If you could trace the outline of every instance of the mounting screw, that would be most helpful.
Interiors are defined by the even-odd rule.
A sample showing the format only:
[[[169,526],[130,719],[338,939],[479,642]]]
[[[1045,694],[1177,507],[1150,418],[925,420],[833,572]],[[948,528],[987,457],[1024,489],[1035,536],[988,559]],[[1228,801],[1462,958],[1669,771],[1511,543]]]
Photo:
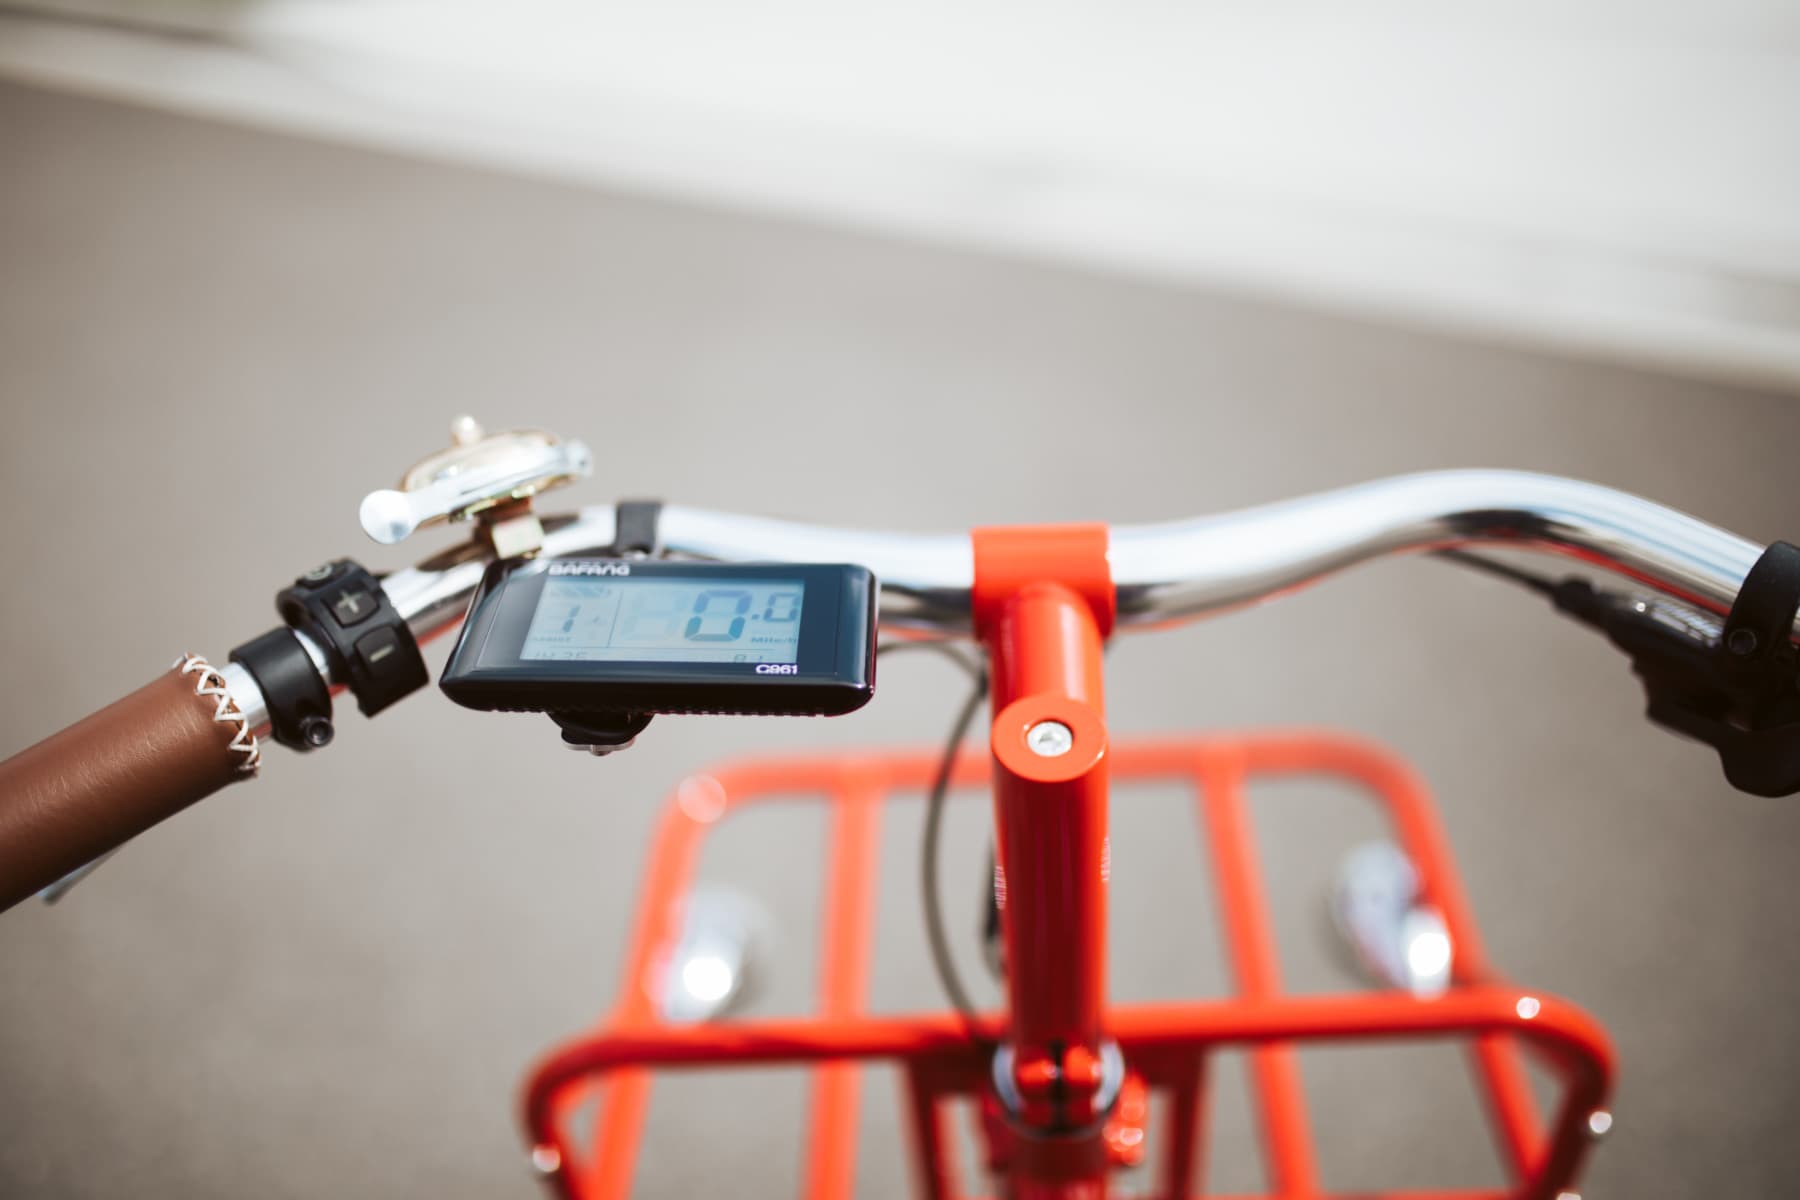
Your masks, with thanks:
[[[334,729],[330,719],[315,715],[306,717],[299,722],[299,734],[308,748],[321,748],[333,741]]]
[[[1739,628],[1732,631],[1727,637],[1727,647],[1731,654],[1741,657],[1746,657],[1755,652],[1758,645],[1758,638],[1752,630],[1745,628]]]
[[[1031,751],[1041,757],[1059,757],[1068,753],[1073,747],[1073,733],[1067,725],[1055,720],[1045,720],[1033,725],[1026,733],[1026,744]]]

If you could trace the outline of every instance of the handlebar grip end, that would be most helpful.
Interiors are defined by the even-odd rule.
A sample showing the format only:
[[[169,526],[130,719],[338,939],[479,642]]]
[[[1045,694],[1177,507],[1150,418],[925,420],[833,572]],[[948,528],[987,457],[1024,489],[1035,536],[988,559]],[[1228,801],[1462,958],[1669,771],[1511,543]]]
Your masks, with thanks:
[[[0,910],[10,908],[197,801],[257,772],[261,751],[216,670],[203,659],[189,655],[152,682],[0,764]]]

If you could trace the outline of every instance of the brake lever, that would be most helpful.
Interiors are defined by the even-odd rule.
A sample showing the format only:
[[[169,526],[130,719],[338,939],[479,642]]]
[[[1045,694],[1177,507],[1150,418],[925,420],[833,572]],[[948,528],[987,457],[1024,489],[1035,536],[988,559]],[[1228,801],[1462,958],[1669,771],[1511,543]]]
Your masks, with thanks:
[[[1789,634],[1800,599],[1800,548],[1778,541],[1768,547],[1746,577],[1734,605],[1723,621],[1677,604],[1598,590],[1585,580],[1570,579],[1554,585],[1550,594],[1558,610],[1602,631],[1630,659],[1647,692],[1647,717],[1661,726],[1712,746],[1719,754],[1727,781],[1740,791],[1763,796],[1788,796],[1800,791],[1800,660]]]

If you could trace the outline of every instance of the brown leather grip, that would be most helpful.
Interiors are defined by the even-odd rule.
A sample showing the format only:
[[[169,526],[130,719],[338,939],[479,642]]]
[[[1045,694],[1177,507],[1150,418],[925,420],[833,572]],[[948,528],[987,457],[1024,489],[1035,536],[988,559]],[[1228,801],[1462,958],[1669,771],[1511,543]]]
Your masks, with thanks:
[[[253,747],[231,748],[241,723],[216,719],[220,697],[199,694],[196,688],[209,682],[210,668],[184,673],[179,666],[149,684],[0,764],[0,910],[6,909],[200,799],[251,773],[242,767],[256,762]]]

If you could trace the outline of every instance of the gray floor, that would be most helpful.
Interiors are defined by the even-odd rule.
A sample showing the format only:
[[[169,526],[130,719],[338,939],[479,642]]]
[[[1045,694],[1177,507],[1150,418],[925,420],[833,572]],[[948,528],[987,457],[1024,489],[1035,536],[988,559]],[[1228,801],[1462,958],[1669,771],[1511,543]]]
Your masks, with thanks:
[[[152,674],[184,647],[217,654],[272,623],[272,591],[320,558],[351,552],[382,568],[411,558],[363,543],[355,503],[437,442],[453,413],[580,433],[600,449],[599,475],[571,501],[645,493],[733,509],[904,529],[1074,518],[1137,520],[1205,512],[1397,471],[1497,464],[1571,473],[1650,494],[1761,540],[1800,533],[1791,483],[1800,412],[1790,401],[1079,272],[499,177],[0,87],[0,495],[10,696],[0,707],[0,751],[22,747]],[[954,703],[944,667],[897,659],[871,709],[843,722],[663,721],[632,754],[601,764],[558,751],[542,721],[468,714],[427,693],[371,723],[350,716],[328,754],[272,754],[263,777],[153,832],[55,909],[0,917],[0,1196],[532,1195],[513,1120],[514,1085],[535,1053],[590,1021],[607,999],[657,798],[688,769],[758,749],[937,741]],[[1342,726],[1395,746],[1433,781],[1496,957],[1521,979],[1579,1001],[1610,1026],[1624,1063],[1616,1129],[1589,1175],[1590,1196],[1777,1195],[1800,1187],[1800,942],[1794,927],[1800,808],[1731,794],[1707,753],[1644,726],[1635,682],[1611,649],[1499,585],[1418,560],[1377,566],[1248,614],[1117,647],[1110,704],[1116,732],[1289,724]],[[1338,1187],[1496,1182],[1498,1172],[1453,1050],[1308,1054],[1327,1182]],[[1117,800],[1114,991],[1126,998],[1221,991],[1216,927],[1186,805],[1166,788]],[[797,1079],[682,1079],[652,1121],[643,1194],[772,1194],[795,1178]],[[1351,800],[1319,788],[1280,787],[1257,801],[1291,984],[1309,991],[1347,985],[1321,936],[1319,893],[1339,851],[1374,825]],[[761,1010],[799,1011],[809,994],[818,825],[795,809],[727,828],[706,873],[760,891],[782,928]],[[935,1003],[915,910],[916,805],[900,805],[887,828],[875,997],[886,1010]],[[1259,1186],[1240,1073],[1227,1064],[1215,1113],[1213,1186]],[[862,1191],[905,1195],[890,1080],[871,1076]],[[949,871],[972,903],[984,844],[979,804],[958,809]]]

